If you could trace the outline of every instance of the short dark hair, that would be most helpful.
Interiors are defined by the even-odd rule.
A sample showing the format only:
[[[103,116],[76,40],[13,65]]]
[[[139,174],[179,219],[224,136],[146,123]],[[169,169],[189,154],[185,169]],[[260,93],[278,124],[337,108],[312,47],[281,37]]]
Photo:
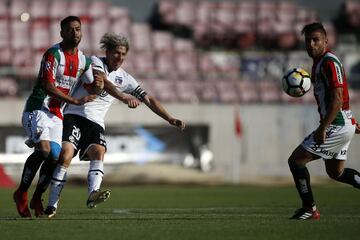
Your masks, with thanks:
[[[81,25],[81,21],[79,17],[75,16],[69,16],[67,17],[60,21],[62,22],[60,22],[61,30],[62,30],[71,22],[76,21],[80,23]]]
[[[322,33],[326,36],[327,34],[325,29],[322,23],[320,22],[314,22],[309,24],[308,24],[304,26],[301,32],[301,34],[306,35],[307,35],[313,32],[318,31]]]

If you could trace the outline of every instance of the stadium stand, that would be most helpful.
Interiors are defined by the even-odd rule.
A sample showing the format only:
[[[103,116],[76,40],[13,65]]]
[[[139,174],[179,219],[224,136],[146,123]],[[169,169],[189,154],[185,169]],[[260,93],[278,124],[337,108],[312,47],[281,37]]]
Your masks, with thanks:
[[[133,22],[130,10],[123,6],[114,5],[107,1],[97,0],[75,0],[71,1],[57,0],[0,0],[0,78],[5,79],[11,78],[11,83],[17,85],[16,91],[10,91],[12,97],[16,95],[21,96],[27,95],[35,78],[43,52],[52,44],[60,41],[59,30],[59,21],[67,14],[78,15],[82,21],[83,38],[80,47],[87,55],[103,55],[99,45],[99,40],[104,33],[110,31],[121,33],[130,38],[131,50],[123,67],[143,84],[154,90],[154,94],[164,101],[186,103],[192,102],[219,103],[282,103],[312,102],[305,98],[297,100],[286,97],[280,89],[282,74],[291,67],[300,66],[309,70],[312,65],[303,49],[303,37],[299,34],[304,24],[318,19],[316,12],[303,7],[299,2],[283,0],[279,1],[266,1],[228,0],[222,1],[200,0],[196,1],[184,0],[158,0],[150,15],[148,22]],[[333,21],[325,22],[331,48],[357,51],[360,41],[360,2],[347,0],[342,5]],[[360,58],[341,51],[338,55],[343,56],[345,66],[349,65],[347,70],[350,84],[354,96],[358,96],[359,63]],[[1,96],[5,96],[7,91],[2,91]]]

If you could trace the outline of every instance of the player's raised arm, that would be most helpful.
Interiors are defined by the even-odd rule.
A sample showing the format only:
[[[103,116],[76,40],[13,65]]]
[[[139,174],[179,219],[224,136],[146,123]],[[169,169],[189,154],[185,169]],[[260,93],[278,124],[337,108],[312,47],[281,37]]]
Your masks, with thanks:
[[[148,94],[147,93],[144,97],[143,102],[155,113],[161,117],[172,125],[177,127],[181,130],[183,130],[185,127],[185,123],[181,120],[174,118],[170,115],[156,98]]]
[[[104,81],[104,90],[107,92],[112,96],[121,101],[125,104],[127,104],[129,108],[135,108],[141,104],[140,100],[128,94],[121,92],[117,90],[116,86],[106,79]]]

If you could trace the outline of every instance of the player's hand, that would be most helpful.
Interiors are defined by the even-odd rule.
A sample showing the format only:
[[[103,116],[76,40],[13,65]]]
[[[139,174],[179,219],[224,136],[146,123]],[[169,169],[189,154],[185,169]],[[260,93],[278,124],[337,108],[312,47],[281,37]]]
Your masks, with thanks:
[[[172,120],[171,118],[168,122],[172,125],[177,127],[181,130],[183,130],[185,127],[185,123],[182,121],[181,120],[172,118]]]
[[[356,134],[360,134],[360,124],[356,123],[355,135]]]
[[[326,129],[324,127],[320,126],[315,130],[314,137],[315,143],[318,145],[320,145],[324,143],[326,136]]]
[[[101,91],[104,87],[104,82],[106,79],[106,75],[102,72],[95,70],[93,70],[94,82],[94,86],[98,92],[102,92]]]
[[[92,95],[88,95],[77,100],[76,106],[77,105],[84,105],[85,103],[93,101],[97,96],[98,95],[94,95],[94,94]]]
[[[140,100],[139,100],[136,98],[126,94],[123,99],[123,101],[122,99],[123,103],[127,104],[129,108],[135,108],[141,104]]]

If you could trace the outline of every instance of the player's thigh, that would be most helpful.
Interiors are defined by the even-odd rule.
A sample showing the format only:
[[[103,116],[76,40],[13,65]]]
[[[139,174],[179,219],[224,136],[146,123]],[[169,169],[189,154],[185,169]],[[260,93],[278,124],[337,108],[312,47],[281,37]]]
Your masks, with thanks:
[[[62,140],[63,144],[65,142],[72,144],[75,150],[77,150],[79,149],[80,141],[82,133],[80,128],[81,126],[82,125],[78,122],[77,118],[72,115],[65,115],[64,118],[63,123]]]
[[[89,123],[88,127],[88,131],[82,135],[81,142],[80,159],[83,160],[103,160],[104,155],[106,151],[107,147],[106,141],[104,133],[104,129],[99,125],[95,123]]]
[[[75,155],[76,150],[75,150],[73,145],[69,142],[63,142],[60,154],[58,161],[58,165],[59,164],[63,166],[68,167],[70,164],[72,159]]]
[[[306,164],[311,161],[318,159],[319,157],[306,150],[302,145],[299,145],[292,153],[289,158],[288,160],[289,164],[305,165]]]
[[[29,139],[35,143],[39,143],[41,141],[50,141],[51,139],[50,134],[50,130],[53,126],[53,122],[45,112],[38,110],[34,110],[36,111],[28,112],[24,112],[22,118],[22,124],[25,130],[26,134]]]
[[[57,117],[55,116],[51,118],[51,119],[53,123],[52,128],[51,126],[49,134],[50,136],[50,140],[55,143],[61,146],[62,140],[63,125],[63,121]]]
[[[314,137],[314,132],[310,134],[307,138],[305,138],[301,145],[308,151],[324,159],[329,159],[327,160],[333,159],[346,160],[347,156],[347,150],[355,131],[355,125],[346,125],[342,126],[338,125],[330,125],[326,130],[326,137],[324,142],[320,145],[316,144]]]

